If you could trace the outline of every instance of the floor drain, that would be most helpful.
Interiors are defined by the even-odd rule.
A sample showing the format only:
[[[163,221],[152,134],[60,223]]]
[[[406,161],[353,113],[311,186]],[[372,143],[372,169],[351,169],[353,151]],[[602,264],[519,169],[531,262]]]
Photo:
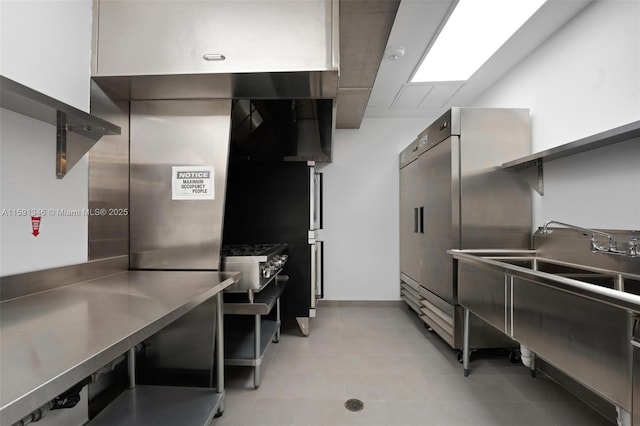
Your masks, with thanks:
[[[363,410],[364,406],[364,404],[361,400],[357,399],[348,399],[344,404],[345,408],[350,411],[355,412]]]

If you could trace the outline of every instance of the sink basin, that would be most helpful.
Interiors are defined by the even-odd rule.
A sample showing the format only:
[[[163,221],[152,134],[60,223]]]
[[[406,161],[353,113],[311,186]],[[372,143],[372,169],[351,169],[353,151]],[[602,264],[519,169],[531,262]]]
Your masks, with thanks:
[[[492,257],[487,258],[512,265],[522,267],[563,277],[572,279],[607,288],[616,289],[616,273],[609,271],[601,271],[574,265],[570,265],[533,257],[528,258]]]
[[[481,258],[534,271],[546,273],[556,276],[571,279],[605,288],[623,291],[631,294],[640,295],[640,276],[583,265],[579,265],[552,259],[539,257],[532,250],[497,250],[493,251],[485,250],[461,250],[461,252],[474,255]]]

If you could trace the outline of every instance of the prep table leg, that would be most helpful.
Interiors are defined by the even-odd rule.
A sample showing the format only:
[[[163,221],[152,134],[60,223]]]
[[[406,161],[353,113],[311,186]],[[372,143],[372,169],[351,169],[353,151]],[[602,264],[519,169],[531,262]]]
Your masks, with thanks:
[[[128,352],[128,358],[127,356],[128,365],[129,385],[129,389],[133,389],[136,387],[135,364],[135,360],[136,356],[135,354],[136,346],[130,348]]]
[[[530,371],[531,377],[536,377],[536,356],[535,352],[531,352],[531,360]]]
[[[276,315],[277,327],[274,340],[273,341],[274,343],[278,343],[280,339],[281,318],[280,307],[280,300],[279,296],[276,302]]]
[[[260,349],[261,343],[260,339],[261,329],[261,315],[255,315],[255,337],[254,344],[255,346],[254,351],[255,355],[254,380],[254,387],[257,389],[260,385]]]
[[[296,320],[298,324],[300,330],[304,337],[308,337],[309,335],[309,318],[307,317],[296,317]]]
[[[464,308],[464,314],[463,337],[463,362],[464,376],[468,378],[469,372],[469,358],[470,354],[469,341],[469,321],[470,313],[468,309]]]
[[[224,409],[224,337],[223,332],[224,328],[223,323],[224,316],[223,309],[223,299],[222,292],[219,292],[216,296],[217,300],[216,319],[216,351],[215,355],[216,359],[216,367],[217,373],[216,384],[217,392],[223,395],[223,397],[216,416],[222,416]]]

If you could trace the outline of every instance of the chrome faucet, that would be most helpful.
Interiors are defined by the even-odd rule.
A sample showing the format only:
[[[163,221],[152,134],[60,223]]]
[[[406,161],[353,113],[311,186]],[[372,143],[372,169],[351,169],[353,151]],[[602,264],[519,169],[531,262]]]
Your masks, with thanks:
[[[640,243],[638,237],[632,236],[629,237],[628,246],[628,250],[627,255],[631,257],[640,257],[640,251],[639,253]]]
[[[586,228],[552,220],[550,220],[544,224],[540,233],[544,235],[550,234],[552,231],[548,229],[549,224],[554,224],[569,228],[591,236],[591,252],[614,254],[617,255],[622,255],[630,257],[640,257],[640,242],[637,236],[630,236],[627,244],[628,246],[627,250],[622,250],[618,249],[618,242],[616,242],[611,234],[596,230]],[[596,235],[602,236],[607,238],[608,242],[606,245],[601,245],[597,240]]]

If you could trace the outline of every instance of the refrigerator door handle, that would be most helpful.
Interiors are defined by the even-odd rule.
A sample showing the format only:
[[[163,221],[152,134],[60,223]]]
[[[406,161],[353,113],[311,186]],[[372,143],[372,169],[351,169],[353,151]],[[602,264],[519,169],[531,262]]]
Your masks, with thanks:
[[[310,275],[311,283],[311,302],[310,309],[312,310],[316,309],[317,287],[317,281],[316,268],[318,267],[317,262],[317,243],[315,243],[310,245],[311,251],[311,277]]]
[[[315,172],[315,167],[310,167],[309,201],[310,203],[310,225],[309,229],[322,229],[322,224],[323,220],[322,215],[322,208],[323,198],[322,200],[323,184],[322,173]]]
[[[309,191],[309,229],[311,230],[315,229],[314,223],[315,221],[316,208],[315,203],[315,171],[312,165],[309,169],[309,177],[308,181]]]
[[[419,232],[422,234],[424,234],[424,206],[421,206],[419,209],[420,212],[419,217]]]
[[[318,184],[316,190],[316,206],[318,225],[318,229],[323,229],[323,173],[316,173],[317,179]]]
[[[419,210],[416,206],[416,208],[414,208],[414,233],[418,233],[419,231],[419,220],[418,218],[419,214]]]
[[[320,241],[316,243],[316,298],[320,299],[324,298],[324,279],[323,275],[324,253],[324,243]]]

